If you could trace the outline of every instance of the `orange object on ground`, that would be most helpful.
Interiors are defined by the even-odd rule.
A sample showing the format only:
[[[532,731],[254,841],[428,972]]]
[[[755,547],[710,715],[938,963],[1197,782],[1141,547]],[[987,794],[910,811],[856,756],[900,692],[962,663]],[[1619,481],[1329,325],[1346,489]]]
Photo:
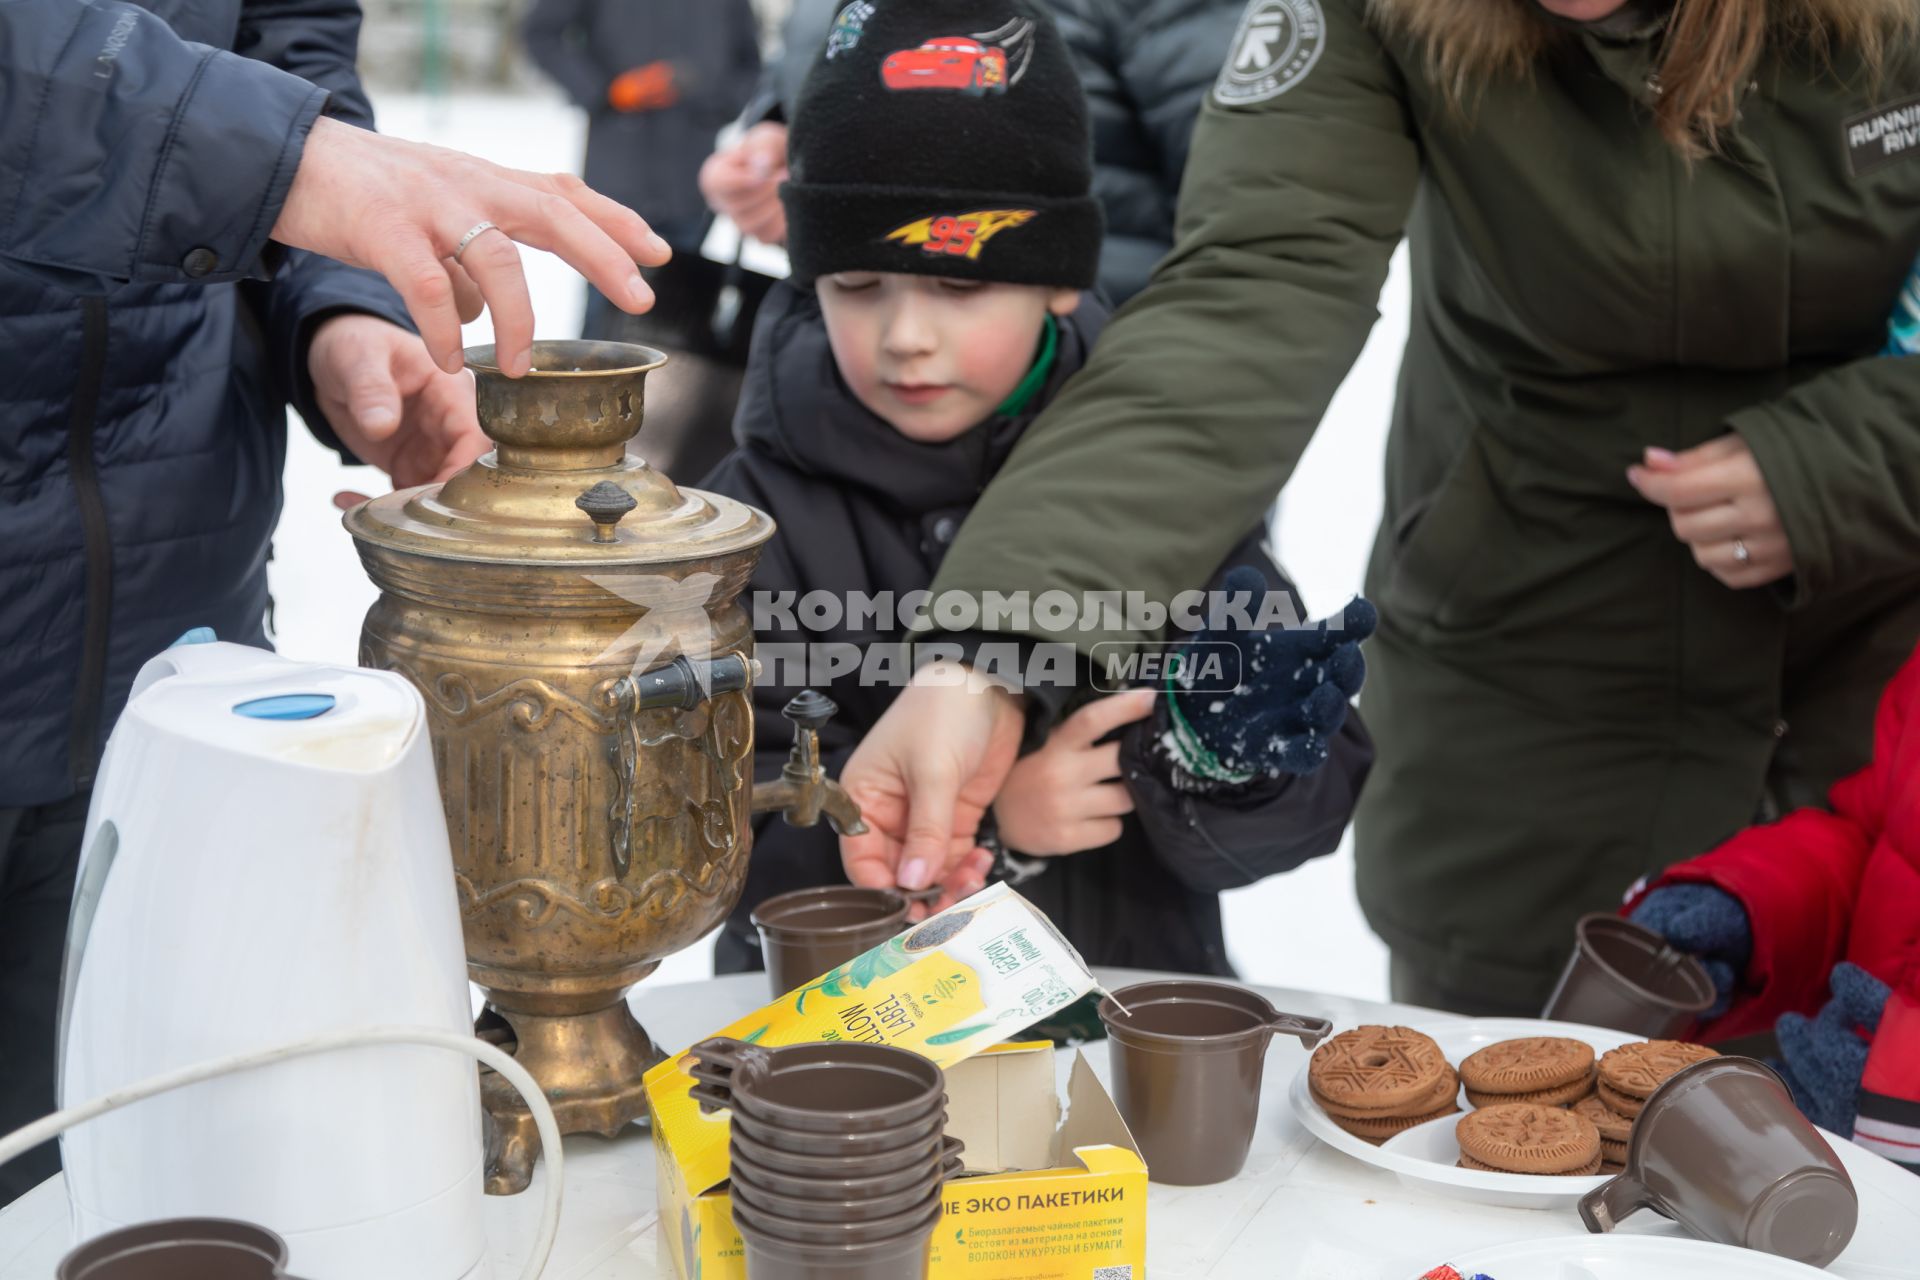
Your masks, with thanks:
[[[632,68],[616,77],[608,88],[608,101],[615,109],[624,112],[634,112],[664,108],[675,104],[678,100],[678,91],[672,64],[663,60]]]

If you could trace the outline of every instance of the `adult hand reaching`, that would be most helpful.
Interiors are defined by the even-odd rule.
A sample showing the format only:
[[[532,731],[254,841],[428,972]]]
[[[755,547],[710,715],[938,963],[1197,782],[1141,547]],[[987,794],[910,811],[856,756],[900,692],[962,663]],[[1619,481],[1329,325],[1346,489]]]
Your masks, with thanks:
[[[1645,499],[1667,509],[1675,536],[1689,547],[1697,564],[1732,589],[1760,587],[1789,576],[1795,567],[1791,545],[1764,477],[1748,444],[1736,434],[1729,434],[1679,454],[1655,447],[1646,449],[1643,464],[1628,468],[1628,480]]]
[[[356,457],[389,473],[397,489],[448,479],[493,447],[477,423],[473,385],[467,373],[449,373],[436,367],[419,337],[377,316],[346,312],[323,321],[315,331],[308,349],[308,368],[319,404],[336,434]]]
[[[1015,695],[956,664],[940,663],[924,668],[866,736],[841,773],[842,786],[860,806],[869,829],[865,836],[841,837],[842,864],[851,883],[867,887],[919,889],[941,883],[952,898],[981,875],[975,837],[982,818],[1015,761],[1024,717]]]
[[[746,130],[736,142],[713,153],[703,164],[698,179],[702,194],[713,211],[731,219],[745,235],[769,244],[784,244],[786,233],[785,211],[779,197],[779,186],[787,177],[787,125],[768,121]]]
[[[505,168],[456,151],[387,137],[323,117],[315,122],[272,235],[276,241],[380,272],[400,292],[435,364],[451,373],[462,369],[460,301],[476,292],[492,312],[500,369],[513,377],[530,369],[533,316],[516,241],[555,253],[586,276],[605,296],[632,313],[647,310],[654,297],[635,265],[661,266],[670,256],[669,247],[636,213],[590,189],[574,175],[533,173]],[[473,239],[455,261],[462,237],[485,221],[495,226]]]

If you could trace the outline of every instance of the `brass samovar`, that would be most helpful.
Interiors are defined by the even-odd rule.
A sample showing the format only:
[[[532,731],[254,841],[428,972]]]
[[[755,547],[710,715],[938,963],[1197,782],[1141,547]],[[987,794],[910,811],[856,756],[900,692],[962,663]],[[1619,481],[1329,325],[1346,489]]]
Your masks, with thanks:
[[[726,918],[743,887],[750,844],[753,646],[749,618],[736,603],[774,526],[767,514],[727,498],[680,488],[626,449],[642,422],[644,376],[666,359],[648,348],[597,342],[536,343],[531,374],[510,380],[494,366],[491,346],[469,350],[480,423],[497,450],[447,482],[374,498],[344,520],[381,595],[364,622],[360,663],[403,674],[424,696],[448,821],[471,976],[510,1026],[516,1056],[542,1084],[565,1132],[615,1133],[646,1114],[641,1075],[662,1056],[627,1008],[626,990]],[[816,735],[833,704],[809,692],[787,708],[796,730],[792,761],[760,803],[807,825],[824,814],[841,831],[860,830],[858,810],[820,768]],[[530,1115],[502,1079],[486,1077],[482,1093],[490,1124],[488,1191],[506,1194],[526,1187],[539,1148]]]

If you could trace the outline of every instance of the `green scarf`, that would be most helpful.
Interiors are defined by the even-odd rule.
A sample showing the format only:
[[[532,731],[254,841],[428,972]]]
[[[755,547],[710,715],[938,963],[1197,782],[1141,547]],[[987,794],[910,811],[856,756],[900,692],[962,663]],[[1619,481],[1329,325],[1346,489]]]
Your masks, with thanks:
[[[1011,417],[1023,413],[1045,385],[1056,361],[1059,342],[1059,329],[1055,318],[1050,312],[1046,317],[1038,352],[1029,371],[997,410],[997,415]]]

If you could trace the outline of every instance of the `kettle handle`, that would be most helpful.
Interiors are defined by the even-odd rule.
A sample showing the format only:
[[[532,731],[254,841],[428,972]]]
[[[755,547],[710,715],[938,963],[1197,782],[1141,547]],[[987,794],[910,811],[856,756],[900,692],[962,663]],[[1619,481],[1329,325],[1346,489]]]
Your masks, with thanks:
[[[265,666],[283,671],[306,666],[267,650],[231,642],[213,641],[180,642],[148,660],[136,675],[129,696],[129,702],[160,681],[177,676],[227,675]]]
[[[377,1045],[397,1045],[443,1049],[463,1054],[498,1072],[519,1092],[532,1113],[548,1165],[546,1184],[537,1235],[519,1280],[539,1280],[557,1238],[564,1183],[564,1154],[558,1123],[543,1090],[524,1065],[502,1049],[472,1036],[429,1026],[375,1026],[314,1036],[190,1065],[120,1087],[112,1093],[63,1109],[0,1138],[0,1166],[83,1123],[157,1095],[226,1076],[268,1067],[293,1059]]]

